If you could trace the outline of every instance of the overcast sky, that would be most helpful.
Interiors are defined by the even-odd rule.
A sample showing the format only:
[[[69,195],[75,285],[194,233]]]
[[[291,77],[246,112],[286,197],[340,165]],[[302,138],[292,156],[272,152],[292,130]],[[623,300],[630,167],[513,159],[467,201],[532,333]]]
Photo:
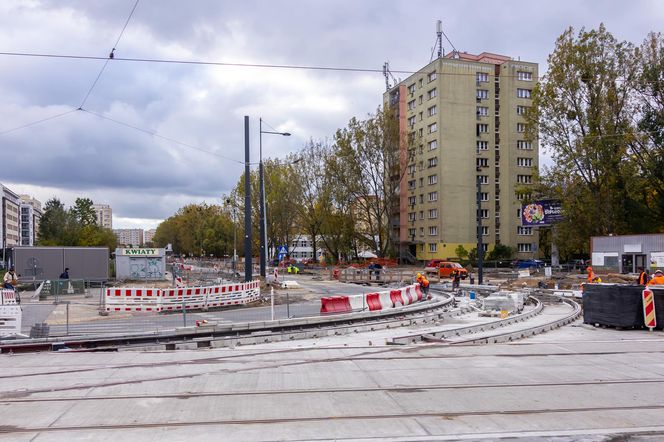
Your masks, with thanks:
[[[18,193],[29,193],[44,203],[54,195],[70,206],[77,196],[112,205],[115,228],[137,227],[152,228],[183,205],[194,202],[220,203],[221,195],[233,188],[242,173],[244,160],[243,115],[251,117],[252,161],[257,161],[259,116],[275,130],[292,132],[292,138],[263,135],[263,157],[281,158],[296,151],[309,139],[329,139],[354,116],[361,118],[381,104],[385,83],[382,73],[369,73],[166,64],[111,60],[82,107],[89,112],[76,111],[19,130],[10,130],[79,108],[105,61],[0,55],[0,182]],[[493,52],[540,63],[542,74],[556,38],[569,26],[595,28],[602,22],[619,39],[640,43],[649,31],[662,31],[664,1],[532,1],[352,0],[306,1],[140,0],[115,50],[115,57],[378,69],[388,60],[393,70],[415,71],[429,62],[438,18],[443,22],[444,31],[458,50],[474,53]],[[136,0],[0,0],[0,52],[108,56],[132,10]],[[100,117],[96,114],[154,133],[157,137]],[[162,137],[213,153],[202,152]],[[452,48],[444,41],[445,52]]]

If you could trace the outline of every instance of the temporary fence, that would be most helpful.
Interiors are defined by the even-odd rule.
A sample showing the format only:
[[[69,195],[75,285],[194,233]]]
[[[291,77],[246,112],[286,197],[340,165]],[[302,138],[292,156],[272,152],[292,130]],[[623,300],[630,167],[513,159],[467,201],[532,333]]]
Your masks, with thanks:
[[[367,310],[372,311],[376,311],[402,307],[417,302],[422,301],[424,297],[418,284],[414,284],[405,287],[360,295],[356,295],[325,297],[321,298],[320,314],[343,313],[348,313]]]
[[[167,289],[145,288],[107,288],[105,295],[105,311],[110,312],[158,312],[205,309],[222,306],[246,304],[260,300],[260,281],[254,281],[246,283],[235,283],[205,287],[173,288]]]

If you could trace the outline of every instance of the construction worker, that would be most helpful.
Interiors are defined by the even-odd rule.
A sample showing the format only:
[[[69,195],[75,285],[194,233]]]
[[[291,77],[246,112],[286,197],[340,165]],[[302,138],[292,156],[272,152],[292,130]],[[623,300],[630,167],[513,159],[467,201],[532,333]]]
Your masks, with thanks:
[[[600,283],[602,282],[601,278],[597,275],[596,274],[593,278],[592,283]]]
[[[649,275],[648,271],[643,268],[639,268],[640,271],[638,279],[638,285],[642,286],[646,286],[650,278]]]
[[[595,278],[595,275],[593,271],[592,267],[588,266],[586,270],[588,274],[587,275],[587,281],[588,283],[592,283],[594,278]]]
[[[647,286],[660,285],[664,285],[664,274],[661,270],[657,270],[647,284]]]
[[[418,282],[422,291],[425,295],[428,295],[429,289],[429,282],[427,278],[420,273],[417,273],[416,281]]]

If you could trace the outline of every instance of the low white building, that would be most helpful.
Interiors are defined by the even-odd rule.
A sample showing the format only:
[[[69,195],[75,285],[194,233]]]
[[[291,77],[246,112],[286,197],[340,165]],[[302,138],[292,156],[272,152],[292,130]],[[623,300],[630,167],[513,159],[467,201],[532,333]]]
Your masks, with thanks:
[[[295,235],[289,245],[289,255],[291,259],[301,260],[308,259],[310,260],[314,258],[313,243],[310,236],[304,235]],[[318,261],[324,256],[325,252],[323,247],[319,245],[316,251]]]

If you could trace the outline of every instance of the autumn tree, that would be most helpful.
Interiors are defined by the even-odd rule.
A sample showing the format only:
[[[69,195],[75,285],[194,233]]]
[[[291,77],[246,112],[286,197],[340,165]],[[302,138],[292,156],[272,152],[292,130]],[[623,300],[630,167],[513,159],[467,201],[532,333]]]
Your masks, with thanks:
[[[368,116],[366,120],[351,119],[346,128],[339,129],[335,136],[334,155],[336,159],[334,166],[337,178],[336,185],[345,186],[349,196],[348,200],[361,240],[381,257],[393,252],[390,233],[390,215],[398,201],[394,187],[395,183],[400,181],[399,133],[397,121],[386,111],[378,109],[376,113]]]
[[[553,166],[544,169],[541,178],[542,189],[545,196],[559,198],[562,202],[566,221],[560,225],[561,234],[575,243],[570,246],[586,250],[588,238],[594,235],[631,233],[645,228],[643,221],[645,210],[641,193],[643,182],[634,162],[630,160],[628,145],[633,133],[631,118],[635,111],[632,93],[637,76],[633,44],[617,41],[602,25],[596,30],[581,30],[576,37],[572,28],[567,29],[558,39],[553,53],[549,56],[547,72],[533,92],[533,107],[527,114],[529,137],[536,138],[539,132],[542,145],[552,153]]]

